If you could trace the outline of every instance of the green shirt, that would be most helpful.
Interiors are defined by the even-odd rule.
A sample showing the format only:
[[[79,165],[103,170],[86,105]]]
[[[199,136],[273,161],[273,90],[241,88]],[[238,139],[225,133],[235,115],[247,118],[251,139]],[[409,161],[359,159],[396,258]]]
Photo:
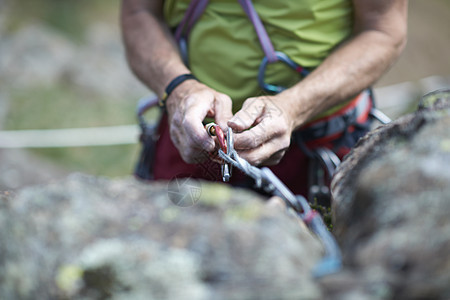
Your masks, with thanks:
[[[239,109],[246,98],[264,94],[257,81],[258,68],[264,55],[253,26],[237,0],[211,0],[205,11],[190,33],[188,44],[189,64],[192,71],[200,81],[222,93],[229,95],[233,100],[233,112]],[[294,61],[302,66],[312,68],[316,67],[329,55],[331,51],[351,34],[353,7],[350,0],[253,0],[254,5],[267,31],[276,51],[284,52]],[[278,62],[269,66],[266,73],[266,82],[289,87],[301,80],[301,76],[283,63]],[[175,27],[181,21],[190,1],[186,0],[165,0],[164,7],[164,16],[170,27]]]

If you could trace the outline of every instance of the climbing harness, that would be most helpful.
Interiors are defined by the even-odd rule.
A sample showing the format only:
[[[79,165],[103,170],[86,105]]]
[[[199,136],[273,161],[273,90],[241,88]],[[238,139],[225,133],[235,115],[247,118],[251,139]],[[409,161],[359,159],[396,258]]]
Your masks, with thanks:
[[[144,115],[151,108],[159,106],[159,98],[156,96],[151,96],[149,97],[141,98],[138,102],[136,113],[141,133],[139,137],[139,140],[142,145],[140,155],[135,167],[134,174],[136,177],[142,180],[154,180],[154,169],[155,161],[156,143],[159,138],[158,129],[163,114],[160,113],[157,121],[150,123],[145,120]]]
[[[334,238],[328,230],[319,214],[309,206],[308,202],[304,197],[299,195],[295,196],[275,175],[269,168],[265,167],[260,169],[253,166],[244,159],[239,156],[234,148],[232,128],[228,128],[226,139],[226,145],[219,141],[219,146],[218,155],[224,161],[223,166],[229,165],[231,170],[231,166],[236,167],[248,176],[254,179],[257,188],[263,190],[267,193],[282,198],[286,204],[288,208],[292,209],[296,214],[317,236],[322,242],[325,249],[325,254],[321,261],[316,266],[313,271],[314,277],[321,277],[339,271],[342,265],[342,257],[338,246]],[[220,127],[214,124],[209,124],[204,127],[211,136],[224,136]]]

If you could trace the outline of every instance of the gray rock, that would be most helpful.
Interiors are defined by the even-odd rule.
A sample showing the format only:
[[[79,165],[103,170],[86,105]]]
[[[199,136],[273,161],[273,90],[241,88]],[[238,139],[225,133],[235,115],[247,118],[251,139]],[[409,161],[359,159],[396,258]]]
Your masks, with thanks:
[[[258,195],[241,190],[235,191],[224,185],[199,182],[200,191],[194,189],[195,205],[188,207],[175,206],[169,199],[167,182],[145,185],[132,180],[110,180],[81,175],[73,175],[67,179],[52,185],[27,188],[14,195],[3,195],[0,202],[0,299],[47,299],[64,298],[89,299],[321,299],[320,288],[311,277],[311,270],[321,257],[321,245],[298,220],[280,210],[269,209]],[[191,191],[170,185],[169,191]]]
[[[0,149],[0,191],[9,190],[16,190],[31,185],[42,184],[57,180],[68,175],[68,172],[58,165],[35,155],[30,152],[20,149]]]
[[[37,23],[21,28],[17,31],[0,36],[0,85],[6,89],[67,84],[82,90],[99,96],[108,97],[115,100],[136,100],[149,92],[131,73],[126,63],[123,47],[120,40],[118,29],[111,29],[111,26],[99,23],[90,25],[86,39],[83,43],[76,44],[55,30],[41,24]]]
[[[118,29],[108,24],[98,23],[94,23],[90,27],[87,33],[85,44],[78,48],[77,53],[70,62],[66,70],[66,74],[69,82],[85,90],[109,97],[114,100],[136,100],[149,93],[148,89],[139,82],[128,68],[123,47]]]
[[[10,107],[11,100],[8,94],[4,92],[0,92],[0,130],[2,130],[6,121],[6,118],[8,114]]]
[[[71,42],[54,31],[39,24],[32,24],[32,26],[27,26],[13,35],[6,35],[1,38],[0,53],[0,79],[5,87],[11,88],[12,87],[22,88],[28,86],[33,86],[39,84],[48,85],[58,81],[63,75],[63,70],[74,56],[75,52],[74,46]]]
[[[388,125],[381,127],[364,137],[341,165],[338,170],[332,184],[334,200],[334,224],[335,232],[345,254],[346,265],[359,277],[359,286],[363,286],[366,293],[379,299],[448,299],[450,295],[450,203],[450,112],[450,91],[429,95],[422,100],[421,108],[418,112],[406,116]]]

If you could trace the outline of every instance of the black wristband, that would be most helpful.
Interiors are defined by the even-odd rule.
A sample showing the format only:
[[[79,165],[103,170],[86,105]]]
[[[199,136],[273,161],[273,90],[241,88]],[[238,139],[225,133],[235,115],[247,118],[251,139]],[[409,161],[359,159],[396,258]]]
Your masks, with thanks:
[[[167,99],[174,89],[179,85],[185,81],[190,79],[199,80],[192,74],[183,74],[176,77],[168,84],[162,97],[159,102],[159,106],[161,107],[165,107],[165,103]]]

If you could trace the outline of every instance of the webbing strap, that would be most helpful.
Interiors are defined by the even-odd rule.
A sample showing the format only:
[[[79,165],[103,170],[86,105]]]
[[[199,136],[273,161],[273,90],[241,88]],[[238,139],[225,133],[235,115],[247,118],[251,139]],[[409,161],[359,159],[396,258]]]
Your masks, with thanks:
[[[269,63],[272,63],[278,61],[273,45],[258,14],[255,9],[251,0],[239,0],[239,2],[243,8],[248,17],[252,23],[256,32],[262,48]]]

